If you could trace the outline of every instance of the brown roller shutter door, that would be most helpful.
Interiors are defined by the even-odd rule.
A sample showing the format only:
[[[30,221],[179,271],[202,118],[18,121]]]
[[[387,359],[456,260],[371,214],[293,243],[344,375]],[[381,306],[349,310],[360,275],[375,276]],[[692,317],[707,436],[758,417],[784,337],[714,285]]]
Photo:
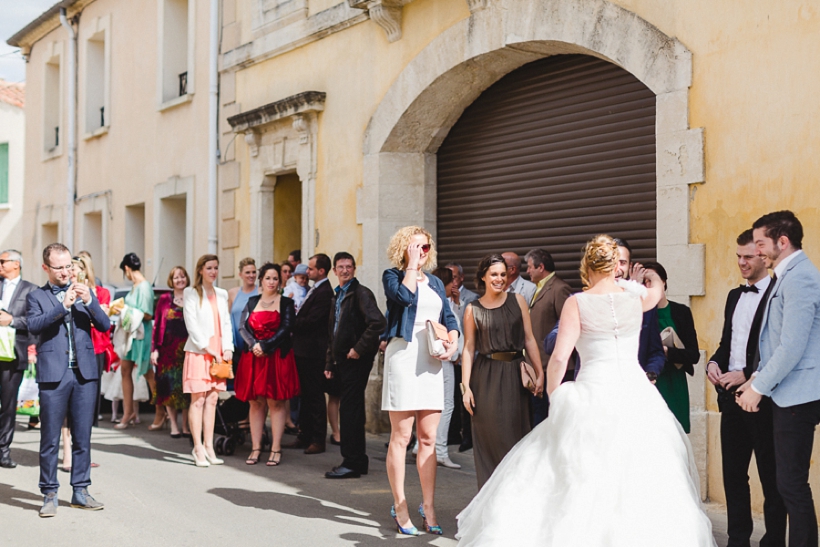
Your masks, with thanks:
[[[530,63],[500,79],[467,108],[438,151],[437,206],[437,240],[441,264],[456,260],[464,266],[467,285],[471,287],[479,258],[491,252],[515,251],[523,257],[529,249],[541,247],[553,254],[558,274],[576,288],[581,288],[578,266],[584,242],[600,232],[629,239],[636,260],[654,259],[656,238],[655,95],[631,74],[613,64],[585,55],[559,55]]]

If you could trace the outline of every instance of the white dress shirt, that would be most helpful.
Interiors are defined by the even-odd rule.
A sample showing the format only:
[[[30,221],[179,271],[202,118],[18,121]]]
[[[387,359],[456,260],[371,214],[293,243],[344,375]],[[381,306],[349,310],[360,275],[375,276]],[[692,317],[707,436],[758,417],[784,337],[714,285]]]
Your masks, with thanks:
[[[795,252],[785,258],[774,268],[774,272],[777,277],[781,278],[785,271],[789,263],[795,258],[803,252],[802,250],[796,250]]]
[[[757,309],[764,294],[771,282],[771,278],[767,275],[754,285],[759,292],[745,292],[741,294],[732,317],[732,331],[728,371],[743,371],[746,365],[746,351],[752,325]]]
[[[2,297],[0,297],[0,307],[4,310],[8,310],[13,296],[21,278],[19,275],[17,277],[11,280],[7,278],[2,281]]]

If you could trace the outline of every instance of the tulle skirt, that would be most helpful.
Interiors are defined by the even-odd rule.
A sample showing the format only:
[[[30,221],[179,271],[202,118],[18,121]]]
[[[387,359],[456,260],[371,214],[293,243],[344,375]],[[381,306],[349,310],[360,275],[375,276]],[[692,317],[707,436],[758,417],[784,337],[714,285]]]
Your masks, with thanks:
[[[549,418],[525,437],[511,450],[479,493],[458,517],[460,546],[617,547],[715,547],[709,519],[702,510],[697,473],[688,439],[656,389],[638,368],[616,384],[600,379],[593,367],[582,367],[578,381],[563,384],[552,394]]]

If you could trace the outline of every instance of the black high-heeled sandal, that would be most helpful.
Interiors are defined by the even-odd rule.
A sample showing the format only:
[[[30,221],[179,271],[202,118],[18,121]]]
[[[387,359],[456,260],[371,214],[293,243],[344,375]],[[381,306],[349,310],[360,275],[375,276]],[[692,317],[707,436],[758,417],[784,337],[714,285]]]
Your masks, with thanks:
[[[249,456],[246,460],[245,463],[248,465],[253,465],[257,464],[261,455],[261,448],[252,448],[251,454]],[[254,453],[258,453],[256,458],[251,457]]]
[[[279,466],[281,462],[282,452],[280,451],[271,451],[270,456],[266,463],[266,466]],[[280,454],[278,458],[276,458],[276,454]]]

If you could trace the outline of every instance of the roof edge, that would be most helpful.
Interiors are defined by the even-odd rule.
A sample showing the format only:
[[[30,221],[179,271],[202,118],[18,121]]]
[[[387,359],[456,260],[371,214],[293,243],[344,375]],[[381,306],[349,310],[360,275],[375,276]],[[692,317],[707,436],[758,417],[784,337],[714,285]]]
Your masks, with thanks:
[[[60,0],[44,12],[39,16],[13,35],[6,42],[8,45],[26,50],[43,36],[56,28],[59,24],[59,14],[61,8],[69,9],[79,3],[83,4],[80,9],[92,1],[74,0]],[[48,27],[46,31],[36,32],[44,27]],[[37,34],[31,39],[35,33]]]

